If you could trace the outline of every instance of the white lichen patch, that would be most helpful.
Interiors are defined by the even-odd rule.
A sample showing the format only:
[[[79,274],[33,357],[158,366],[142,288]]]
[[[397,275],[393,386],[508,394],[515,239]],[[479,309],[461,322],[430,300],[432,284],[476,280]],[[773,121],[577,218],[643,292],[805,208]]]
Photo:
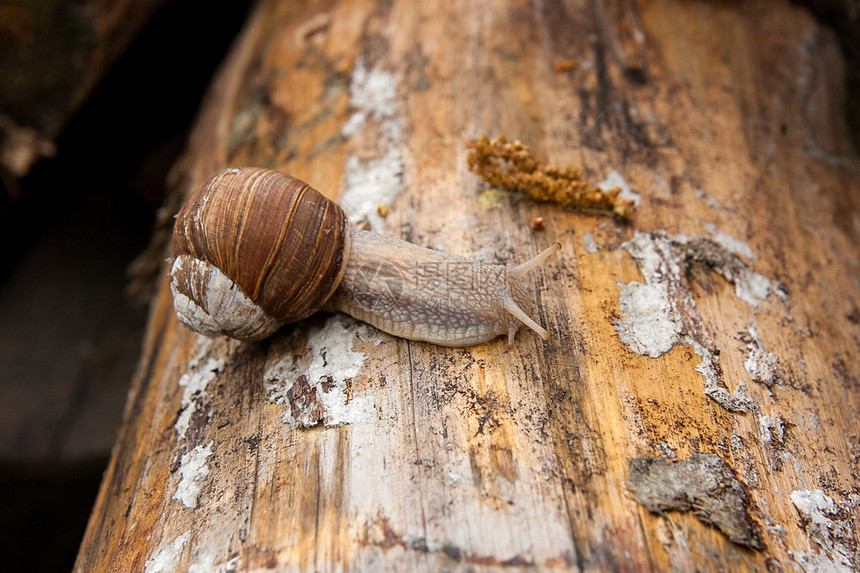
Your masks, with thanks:
[[[680,282],[682,270],[682,257],[677,245],[685,245],[689,238],[682,234],[670,235],[664,231],[658,231],[652,234],[640,231],[636,231],[632,239],[625,242],[622,246],[636,261],[646,283],[655,284],[666,282]]]
[[[734,283],[736,296],[754,308],[759,308],[759,301],[767,299],[773,290],[771,283],[766,277],[754,271],[747,270],[742,276],[737,277]]]
[[[810,543],[810,551],[802,552],[789,551],[789,555],[795,560],[803,571],[810,572],[847,573],[854,570],[854,553],[851,548],[854,543],[854,535],[851,525],[850,512],[842,512],[833,499],[820,490],[795,490],[790,495],[792,503],[800,515]],[[848,518],[840,518],[840,513],[844,513]],[[816,551],[811,550],[814,544]]]
[[[762,442],[766,445],[770,445],[775,442],[782,443],[784,439],[784,425],[781,418],[768,415],[761,415],[759,418],[759,425]]]
[[[378,212],[379,205],[391,205],[403,191],[402,177],[404,166],[402,133],[398,113],[396,80],[391,73],[381,70],[368,69],[364,61],[359,59],[354,67],[350,83],[350,105],[355,111],[341,128],[341,133],[346,139],[360,136],[369,122],[374,121],[379,135],[372,145],[381,149],[381,156],[374,158],[361,158],[354,156],[347,158],[344,167],[344,191],[340,198],[340,202],[347,212],[352,224],[365,219],[373,229],[382,229],[384,219]]]
[[[757,255],[753,251],[747,243],[728,234],[720,230],[716,229],[715,224],[707,223],[703,225],[706,231],[711,234],[713,241],[731,253],[741,256],[754,261],[758,259]]]
[[[765,350],[755,331],[752,327],[749,332],[751,341],[746,344],[748,352],[744,364],[746,370],[752,380],[766,385],[771,386],[777,381],[779,373],[779,361],[776,355]]]
[[[610,191],[616,188],[620,188],[621,190],[619,197],[625,200],[629,200],[633,201],[635,206],[639,206],[641,202],[641,195],[633,191],[629,184],[618,171],[611,169],[608,173],[605,179],[597,184],[597,187],[604,191]]]
[[[620,305],[622,316],[616,324],[616,330],[622,342],[638,354],[656,358],[663,355],[679,342],[683,324],[675,311],[669,298],[666,284],[644,284],[637,281],[626,284],[621,284]]]
[[[240,557],[236,556],[224,562],[216,562],[217,558],[215,552],[198,555],[196,561],[187,568],[187,573],[232,573],[239,570],[240,564]]]
[[[329,426],[375,421],[377,417],[373,397],[355,397],[348,386],[361,371],[367,357],[366,353],[352,349],[358,340],[378,344],[383,340],[374,328],[337,315],[329,318],[323,327],[313,329],[308,333],[307,354],[298,362],[291,356],[275,362],[264,374],[270,402],[286,406],[281,419],[294,428],[311,426],[319,422]]]
[[[341,129],[341,133],[346,139],[359,133],[364,127],[369,117],[377,120],[390,119],[396,117],[398,111],[396,98],[397,94],[395,77],[390,73],[382,70],[368,69],[363,59],[359,59],[354,67],[350,80],[350,97],[349,104],[355,111]]]
[[[190,538],[190,530],[176,537],[171,543],[156,550],[144,564],[144,573],[170,573],[177,570],[182,553]]]
[[[345,206],[349,215],[350,222],[354,224],[364,219],[368,221],[373,229],[381,230],[384,219],[378,212],[379,205],[391,205],[403,191],[402,175],[404,167],[403,155],[399,149],[391,147],[382,158],[363,161],[354,156],[347,159],[344,166],[345,190],[340,199],[341,204]]]
[[[593,254],[598,252],[600,249],[600,245],[596,241],[592,233],[586,233],[582,235],[582,239],[583,245],[586,251]]]
[[[182,478],[172,499],[179,501],[187,508],[195,508],[202,485],[202,479],[209,474],[209,469],[206,463],[212,452],[213,440],[204,446],[198,445],[191,451],[182,456],[179,471]]]
[[[197,351],[194,357],[190,360],[186,372],[178,379],[178,385],[183,388],[183,393],[180,412],[174,427],[180,440],[184,439],[192,418],[207,398],[207,386],[216,379],[218,373],[223,370],[225,363],[223,357],[205,357],[212,344],[212,339],[204,336],[198,336]],[[203,358],[207,358],[205,362],[201,364]]]
[[[690,344],[701,361],[696,370],[702,375],[705,393],[728,411],[747,412],[754,406],[742,380],[731,393],[724,382],[717,351],[689,288],[684,268],[691,263],[702,264],[735,285],[737,296],[755,307],[760,299],[767,298],[771,289],[769,281],[761,275],[750,270],[735,253],[708,238],[671,235],[663,231],[648,233],[637,231],[632,239],[621,245],[636,261],[645,282],[636,281],[620,285],[620,301],[621,316],[617,321],[615,327],[621,341],[636,353],[654,358],[661,356],[678,344]]]
[[[747,392],[746,384],[742,381],[737,382],[734,392],[730,393],[726,387],[722,375],[722,369],[719,364],[719,356],[712,351],[696,341],[692,337],[686,336],[682,341],[690,344],[702,361],[695,369],[702,375],[704,386],[704,393],[725,409],[732,412],[748,412],[753,408],[754,402]]]

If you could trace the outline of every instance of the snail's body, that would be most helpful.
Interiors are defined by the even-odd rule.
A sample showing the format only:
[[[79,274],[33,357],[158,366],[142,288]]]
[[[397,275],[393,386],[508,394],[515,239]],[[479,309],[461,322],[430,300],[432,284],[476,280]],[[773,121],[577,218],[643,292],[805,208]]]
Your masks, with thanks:
[[[349,314],[395,336],[449,346],[466,346],[483,343],[506,333],[511,343],[521,321],[504,306],[509,300],[529,314],[534,305],[510,268],[501,265],[483,264],[464,257],[421,247],[392,237],[364,231],[353,231],[349,258],[343,280],[325,307]]]
[[[449,346],[465,346],[482,343],[506,333],[510,344],[522,322],[546,339],[550,335],[529,317],[534,305],[517,279],[560,248],[557,243],[523,265],[512,267],[479,263],[460,256],[424,248],[388,236],[362,231],[350,231],[343,211],[307,185],[285,174],[257,168],[230,169],[206,182],[188,200],[178,216],[174,234],[175,261],[170,273],[175,309],[181,322],[195,331],[212,336],[221,334],[254,341],[273,333],[281,324],[297,321],[321,308],[345,312],[395,336]]]

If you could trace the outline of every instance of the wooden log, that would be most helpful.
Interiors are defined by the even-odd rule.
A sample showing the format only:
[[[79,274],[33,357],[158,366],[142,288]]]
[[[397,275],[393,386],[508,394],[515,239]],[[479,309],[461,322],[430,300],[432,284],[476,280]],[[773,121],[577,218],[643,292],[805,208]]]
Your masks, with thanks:
[[[228,165],[264,165],[294,174],[342,203],[354,220],[415,243],[500,263],[519,263],[558,239],[563,251],[530,279],[550,341],[522,331],[510,349],[503,339],[461,350],[395,339],[345,316],[320,314],[255,344],[197,336],[177,324],[165,283],[153,301],[146,341],[121,431],[79,554],[76,571],[427,570],[782,570],[857,567],[860,326],[858,267],[858,162],[840,111],[842,60],[832,36],[803,9],[787,2],[510,2],[261,2],[210,91],[184,162],[181,192]],[[640,203],[628,224],[493,192],[467,169],[465,143],[485,133],[523,140],[545,160],[582,165],[591,179],[629,187]],[[538,215],[546,222],[541,232],[528,225]]]

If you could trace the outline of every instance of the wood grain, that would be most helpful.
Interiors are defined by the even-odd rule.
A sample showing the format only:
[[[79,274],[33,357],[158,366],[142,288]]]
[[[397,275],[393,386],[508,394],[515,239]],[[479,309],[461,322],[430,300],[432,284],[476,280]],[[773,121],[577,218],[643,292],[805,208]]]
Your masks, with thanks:
[[[508,570],[790,570],[828,565],[845,570],[858,566],[858,325],[858,162],[840,111],[842,61],[832,36],[804,10],[786,2],[510,2],[262,2],[213,85],[183,164],[183,191],[227,165],[261,165],[289,172],[341,202],[354,221],[419,244],[499,263],[519,263],[558,239],[564,247],[557,259],[531,277],[542,323],[554,336],[546,344],[524,330],[510,349],[502,339],[464,350],[394,339],[344,316],[321,314],[256,345],[200,337],[178,326],[165,285],[153,301],[148,334],[116,447],[76,563],[77,571],[262,570],[485,571]],[[484,133],[521,139],[550,162],[580,164],[595,182],[616,172],[642,200],[629,225],[493,194],[466,168],[464,143]],[[719,480],[702,494],[710,505],[738,510],[761,549],[732,542],[707,511],[684,511],[685,493],[659,477],[647,492],[676,502],[660,514],[651,513],[628,486],[632,471],[674,460],[702,460],[719,467]],[[623,289],[652,278],[684,330],[657,358],[637,353],[619,337]],[[745,300],[721,266],[739,265],[767,281],[768,297]],[[650,242],[671,235],[674,247],[650,258],[668,269],[662,276],[630,254],[636,235]],[[731,411],[706,394],[705,357],[719,375],[714,386],[743,399],[747,411]],[[680,247],[685,237],[698,245],[695,257]],[[540,233],[528,227],[535,215],[546,221]],[[386,218],[375,213],[379,202],[390,207]]]

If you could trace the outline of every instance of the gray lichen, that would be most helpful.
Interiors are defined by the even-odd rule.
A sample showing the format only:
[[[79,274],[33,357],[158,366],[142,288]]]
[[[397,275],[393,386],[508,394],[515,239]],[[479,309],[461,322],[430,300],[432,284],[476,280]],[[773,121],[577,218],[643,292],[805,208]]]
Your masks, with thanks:
[[[622,342],[638,354],[656,358],[667,352],[680,341],[683,328],[683,322],[671,303],[666,284],[644,284],[637,282],[621,285],[620,306],[623,317],[616,323],[616,330]]]
[[[686,272],[689,265],[698,263],[714,271],[735,286],[735,295],[755,308],[775,290],[765,277],[751,270],[733,251],[744,251],[734,244],[731,250],[714,240],[702,237],[689,237],[683,234],[671,235],[662,230],[652,233],[637,231],[631,239],[622,245],[638,264],[645,283],[636,281],[621,285],[620,304],[622,317],[616,322],[615,327],[621,341],[637,353],[655,358],[662,355],[678,344],[690,344],[701,360],[696,370],[702,375],[706,394],[727,410],[735,412],[747,412],[754,405],[743,383],[739,383],[732,394],[726,386],[719,360],[719,354],[699,312],[697,304],[690,291]],[[728,242],[727,235],[721,238],[723,244]]]
[[[778,358],[775,354],[766,351],[756,331],[755,327],[751,327],[748,332],[744,336],[748,352],[744,364],[745,368],[753,381],[761,383],[769,387],[774,385],[780,377],[780,366]]]
[[[592,254],[597,253],[600,249],[600,245],[596,241],[592,233],[584,233],[582,237],[583,246],[587,252]]]
[[[382,339],[376,336],[373,328],[353,321],[343,316],[331,316],[323,326],[310,329],[306,346],[306,352],[300,356],[286,355],[269,366],[263,376],[270,403],[286,406],[281,419],[292,428],[309,428],[321,423],[328,427],[375,420],[377,416],[373,398],[369,396],[352,396],[349,386],[352,379],[359,375],[367,357],[366,353],[352,349],[360,332],[374,344],[379,344]]]
[[[841,506],[821,490],[796,490],[791,493],[790,498],[799,515],[810,542],[810,550],[805,552],[789,551],[791,556],[804,572],[823,571],[838,573],[856,571],[860,557],[857,551],[857,541],[853,530],[850,509]]]
[[[731,467],[719,456],[711,454],[695,454],[689,458],[681,460],[670,460],[643,457],[629,460],[630,473],[627,483],[637,501],[653,513],[661,513],[672,510],[685,511],[692,510],[701,521],[715,526],[734,543],[759,550],[764,548],[758,524],[750,517],[751,502],[743,484],[739,481]]]

